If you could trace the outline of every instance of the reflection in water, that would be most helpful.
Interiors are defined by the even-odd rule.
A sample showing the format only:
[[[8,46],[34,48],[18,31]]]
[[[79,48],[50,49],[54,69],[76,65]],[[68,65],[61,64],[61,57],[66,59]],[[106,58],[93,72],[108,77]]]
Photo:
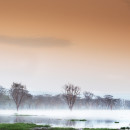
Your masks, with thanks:
[[[128,126],[129,122],[127,121],[122,121],[117,124],[114,122],[117,120],[95,120],[79,121],[71,121],[68,119],[55,119],[47,118],[43,116],[0,116],[0,123],[27,123],[44,124],[48,124],[55,127],[55,126],[58,127],[67,127],[84,128],[107,128],[105,127],[110,128],[119,128],[123,126]]]
[[[69,127],[71,127],[69,126],[74,127],[76,123],[77,122],[68,120],[66,121],[65,122],[65,126]]]

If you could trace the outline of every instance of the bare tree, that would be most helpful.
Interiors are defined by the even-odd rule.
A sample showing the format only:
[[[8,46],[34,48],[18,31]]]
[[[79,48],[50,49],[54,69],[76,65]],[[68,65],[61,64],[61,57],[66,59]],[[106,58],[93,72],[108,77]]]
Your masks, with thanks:
[[[107,107],[108,109],[109,107],[112,111],[113,107],[114,105],[115,107],[116,102],[117,104],[118,99],[113,99],[113,96],[111,95],[106,95],[104,96]]]
[[[25,94],[28,94],[28,91],[26,90],[26,86],[22,85],[18,83],[13,83],[13,86],[12,84],[10,91],[9,89],[10,94],[12,97],[16,105],[17,110],[17,112],[19,108],[21,103],[23,102],[23,98],[27,95]]]
[[[7,102],[5,101],[9,99],[9,98],[7,94],[7,90],[1,86],[0,87],[0,106],[2,106]]]
[[[33,104],[33,100],[32,102],[33,98],[33,95],[29,94],[31,93],[26,93],[22,100],[21,107],[31,108],[31,105]]]
[[[6,89],[1,86],[0,87],[0,98],[2,96],[6,93]]]
[[[65,85],[64,90],[65,91],[64,94],[63,94],[66,101],[70,110],[72,110],[73,107],[77,97],[80,93],[80,88],[71,84],[67,84],[69,85]]]
[[[90,106],[92,102],[92,100],[94,96],[94,94],[90,92],[85,92],[83,93],[87,103],[87,106]]]
[[[96,108],[98,108],[103,107],[104,103],[103,105],[103,98],[99,96],[96,96],[95,100],[95,104]]]

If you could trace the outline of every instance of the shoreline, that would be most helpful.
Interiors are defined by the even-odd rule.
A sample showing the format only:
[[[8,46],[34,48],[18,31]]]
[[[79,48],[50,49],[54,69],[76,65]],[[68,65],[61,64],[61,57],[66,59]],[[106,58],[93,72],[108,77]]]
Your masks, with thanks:
[[[116,129],[110,128],[79,128],[65,127],[52,127],[49,125],[38,125],[31,123],[12,123],[14,124],[6,123],[0,123],[0,130],[119,130],[123,129],[123,127],[119,129],[114,128]],[[129,129],[130,129],[130,128],[126,127]],[[125,130],[125,127],[124,128]]]

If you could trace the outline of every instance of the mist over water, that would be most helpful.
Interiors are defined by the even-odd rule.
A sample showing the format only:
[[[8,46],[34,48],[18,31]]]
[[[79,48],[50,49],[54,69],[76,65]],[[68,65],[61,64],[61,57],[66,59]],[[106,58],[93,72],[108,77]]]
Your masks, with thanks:
[[[66,110],[55,110],[51,109],[49,110],[21,110],[17,112],[18,111],[12,110],[0,110],[0,118],[1,116],[0,122],[3,123],[15,123],[20,122],[29,123],[42,124],[46,124],[50,125],[54,127],[65,127],[84,128],[120,128],[125,126],[130,126],[130,110],[72,110],[74,111]],[[77,121],[83,119],[87,121]],[[72,121],[72,119],[78,120],[76,121]],[[120,123],[115,123],[115,122],[119,122]]]
[[[83,94],[83,97],[80,96],[80,88],[71,84],[65,85],[64,92],[64,93],[56,95],[45,94],[41,95],[33,95],[28,91],[24,85],[17,83],[13,83],[10,90],[6,90],[5,88],[1,87],[0,88],[1,92],[0,93],[0,123],[31,123],[45,125],[49,125],[52,127],[62,127],[85,128],[113,128],[130,127],[130,100],[119,99],[114,97],[111,95],[105,95],[101,97],[90,92],[86,92],[86,90]]]

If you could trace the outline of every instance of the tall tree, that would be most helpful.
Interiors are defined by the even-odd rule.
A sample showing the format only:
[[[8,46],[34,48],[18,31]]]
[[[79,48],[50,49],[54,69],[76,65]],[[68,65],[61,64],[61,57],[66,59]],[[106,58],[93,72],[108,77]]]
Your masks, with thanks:
[[[13,83],[13,85],[11,87],[10,91],[9,91],[11,96],[12,96],[13,99],[16,105],[17,111],[18,111],[20,106],[23,101],[23,99],[28,93],[27,89],[25,88],[27,87],[18,83]]]
[[[80,88],[71,84],[67,84],[69,85],[65,85],[64,90],[64,94],[63,94],[66,101],[70,110],[72,110],[73,107],[77,97],[80,93]]]

